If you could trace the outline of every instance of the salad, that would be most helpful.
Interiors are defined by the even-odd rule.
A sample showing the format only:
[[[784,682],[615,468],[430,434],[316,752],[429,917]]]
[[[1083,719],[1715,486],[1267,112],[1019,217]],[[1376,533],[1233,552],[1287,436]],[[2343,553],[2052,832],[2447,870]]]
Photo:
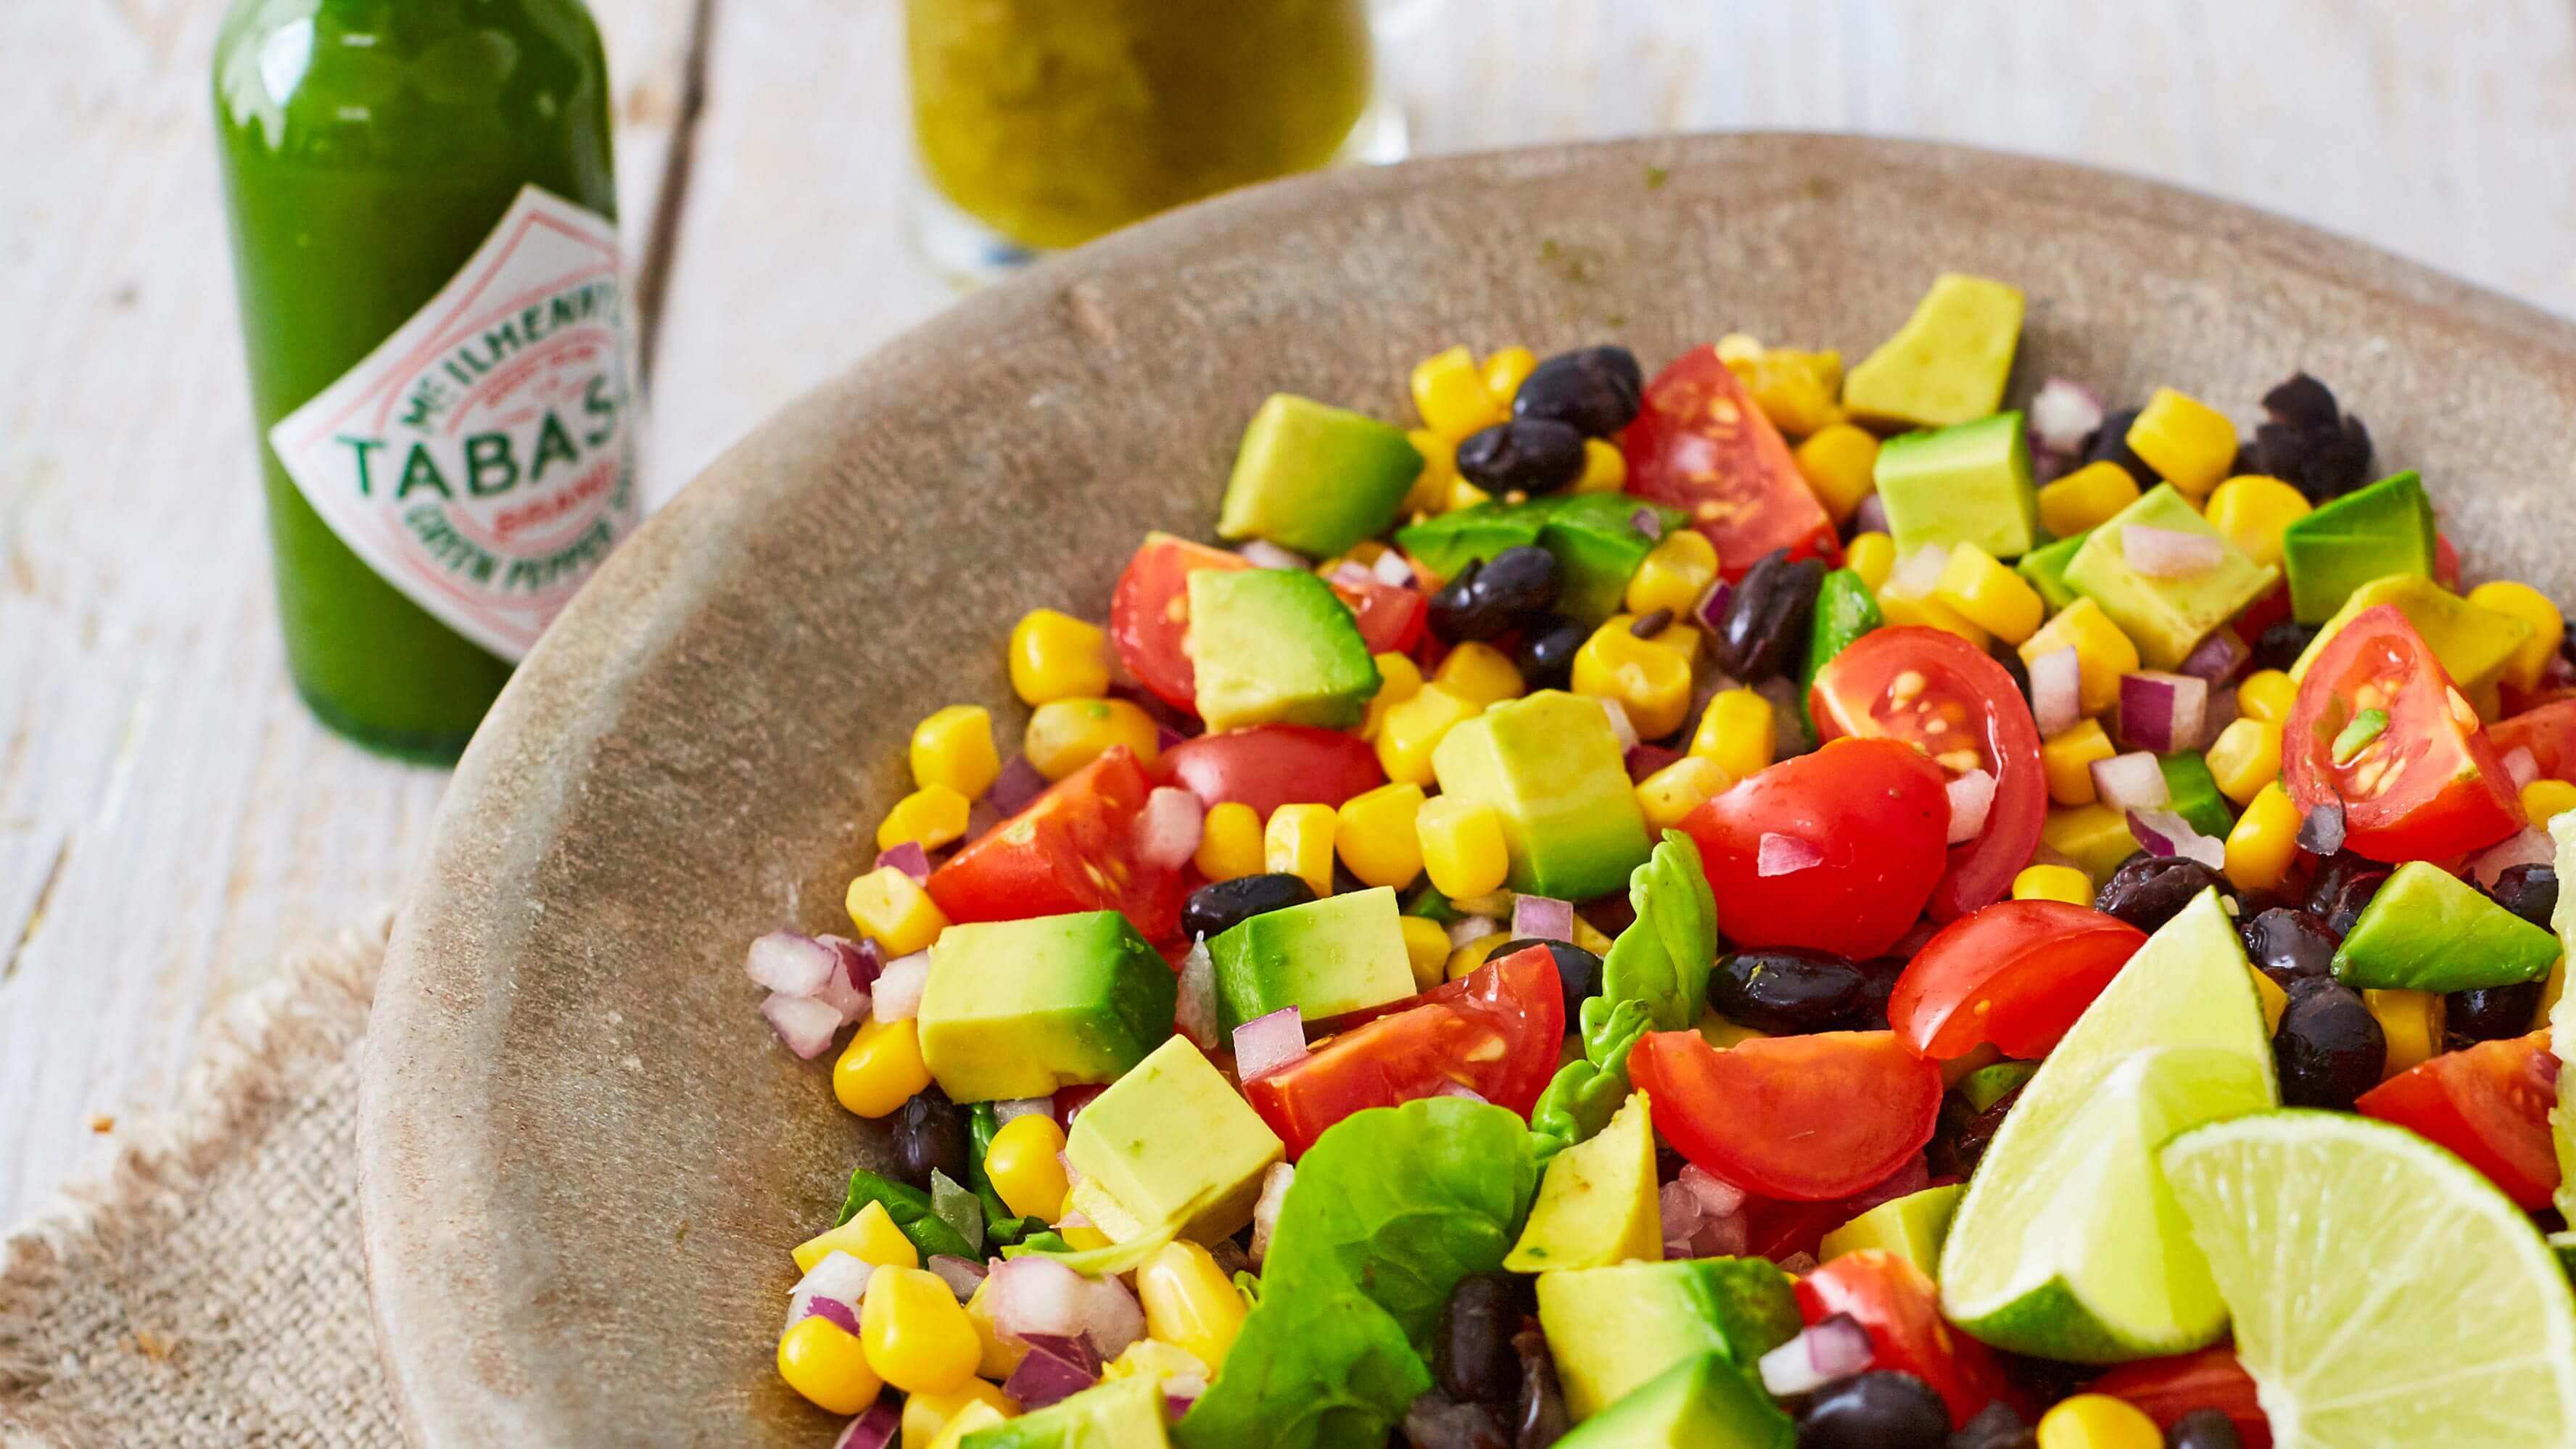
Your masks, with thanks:
[[[1647,374],[1627,349],[1441,351],[1411,373],[1412,428],[1283,392],[1250,418],[1209,544],[1149,533],[1106,598],[1019,619],[1005,649],[1027,724],[1006,760],[984,705],[954,704],[920,721],[875,865],[849,884],[850,936],[772,933],[748,949],[769,1025],[892,1143],[794,1259],[777,1372],[842,1426],[837,1449],[1831,1449],[2576,1445],[2576,1302],[2560,1259],[2569,1142],[2550,1027],[2565,973],[2558,881],[2576,834],[2576,678],[2559,609],[2519,582],[2468,588],[2423,479],[2381,467],[2364,422],[2304,373],[2267,391],[2250,442],[2225,412],[2170,387],[2122,409],[2059,377],[2005,409],[2024,300],[2003,282],[1942,275],[1901,330],[1857,364],[1730,335]]]

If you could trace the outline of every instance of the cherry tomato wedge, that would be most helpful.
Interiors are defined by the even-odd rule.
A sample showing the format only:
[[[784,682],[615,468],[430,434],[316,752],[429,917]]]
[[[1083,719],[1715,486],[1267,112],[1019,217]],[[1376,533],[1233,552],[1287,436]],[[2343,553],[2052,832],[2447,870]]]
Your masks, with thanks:
[[[2562,1179],[2548,1120],[2561,1064],[2550,1048],[2547,1030],[2519,1038],[2485,1042],[2434,1057],[2362,1094],[2354,1108],[2363,1114],[2407,1128],[2445,1148],[2476,1168],[2528,1212],[2546,1208]]]
[[[1565,1028],[1562,993],[1553,955],[1541,946],[1515,952],[1412,999],[1410,1003],[1334,1036],[1296,1063],[1244,1085],[1245,1098],[1286,1145],[1291,1161],[1302,1155],[1324,1131],[1355,1112],[1424,1098],[1461,1088],[1525,1116],[1557,1070]]]
[[[1821,740],[1845,736],[1888,737],[1916,745],[1954,775],[1980,768],[1995,776],[1995,790],[1984,827],[1974,838],[1949,848],[1948,867],[1926,907],[1933,919],[1947,922],[2003,897],[2039,842],[2047,808],[2047,787],[2040,765],[2038,732],[2026,700],[2002,665],[1957,636],[1921,626],[1874,630],[1836,656],[1815,676],[1810,708]]]
[[[1194,667],[1183,646],[1188,627],[1187,574],[1202,568],[1242,569],[1254,566],[1240,555],[1152,531],[1119,577],[1112,594],[1108,633],[1126,669],[1153,694],[1177,708],[1195,713]]]
[[[1661,1136],[1704,1170],[1764,1197],[1811,1201],[1847,1197],[1887,1177],[1927,1144],[1934,1130],[1944,1084],[1937,1066],[1912,1054],[1889,1032],[1838,1032],[1751,1039],[1719,1052],[1694,1031],[1654,1032],[1642,1038],[1630,1057],[1633,1083],[1649,1094],[1654,1127]]]
[[[1870,1368],[1913,1374],[1943,1398],[1955,1430],[1999,1397],[2022,1413],[2026,1407],[1994,1350],[1952,1328],[1940,1315],[1937,1288],[1930,1277],[1904,1257],[1888,1251],[1873,1249],[1839,1255],[1796,1282],[1793,1289],[1803,1318],[1811,1324],[1840,1313],[1849,1315],[1867,1331],[1874,1352]]]
[[[2539,705],[2489,726],[2487,737],[2500,763],[2517,748],[2529,749],[2542,777],[2576,781],[2576,699],[2564,699]]]
[[[1915,1051],[1933,1060],[1953,1060],[1989,1043],[2011,1058],[2034,1059],[2044,1056],[2146,940],[2144,931],[2097,910],[2056,900],[2001,900],[1944,926],[1905,967],[1891,994],[1887,1012],[1897,1036]]]
[[[1812,556],[1839,563],[1839,537],[1831,521],[1798,470],[1784,439],[1712,346],[1703,345],[1676,360],[1646,386],[1641,412],[1619,438],[1628,470],[1627,492],[1681,509],[1716,548],[1724,577],[1734,581],[1771,550],[1787,548],[1792,559]]]
[[[1801,946],[1862,959],[1882,954],[1912,926],[1946,867],[1945,834],[1949,808],[1940,769],[1911,747],[1885,740],[1854,740],[1762,769],[1690,812],[1681,825],[1698,846],[1726,938],[1740,946]]]
[[[2274,1442],[2267,1418],[2259,1404],[2255,1383],[2229,1347],[2218,1346],[2187,1354],[2137,1361],[2119,1366],[2087,1385],[2087,1391],[2119,1398],[2141,1410],[2163,1430],[2195,1409],[2212,1408],[2224,1413],[2236,1429],[2244,1449],[2266,1449]]]
[[[1157,783],[1187,787],[1205,803],[1241,802],[1266,818],[1283,803],[1319,803],[1337,806],[1350,798],[1387,782],[1372,745],[1354,735],[1309,726],[1270,724],[1199,736],[1166,748],[1150,768]]]
[[[1427,623],[1428,597],[1412,588],[1388,584],[1370,575],[1366,569],[1346,564],[1327,580],[1332,590],[1352,611],[1365,644],[1372,654],[1393,652],[1409,654],[1422,637]]]
[[[1143,864],[1134,851],[1135,824],[1154,782],[1125,747],[1113,747],[1092,763],[1048,789],[1020,811],[932,872],[925,886],[930,897],[952,922],[997,921],[1105,909],[1120,910],[1148,941],[1162,942],[1177,932],[1185,885],[1180,871]]]
[[[2327,644],[2305,673],[2283,736],[2284,785],[2302,811],[2340,800],[2345,820],[2345,849],[2385,862],[2443,859],[2492,844],[2524,827],[2524,812],[2475,711],[2412,625],[2394,606],[2377,606],[2355,616]]]

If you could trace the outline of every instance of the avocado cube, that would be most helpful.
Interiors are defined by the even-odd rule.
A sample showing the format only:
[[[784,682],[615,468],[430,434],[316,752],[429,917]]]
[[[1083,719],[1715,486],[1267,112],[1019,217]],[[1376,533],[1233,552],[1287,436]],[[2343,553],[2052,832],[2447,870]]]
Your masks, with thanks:
[[[1557,1366],[1569,1411],[1578,1421],[1599,1412],[1680,1361],[1706,1352],[1723,1356],[1748,1381],[1760,1356],[1796,1334],[1802,1325],[1788,1277],[1766,1259],[1720,1257],[1554,1270],[1539,1275],[1536,1286],[1540,1321]]]
[[[2122,862],[2140,848],[2122,811],[2100,803],[2082,806],[2050,808],[2043,825],[2042,842],[2086,871],[2098,889]]]
[[[1194,1241],[1214,1242],[1247,1226],[1267,1168],[1284,1157],[1284,1145],[1226,1079],[1188,1039],[1173,1035],[1076,1115],[1065,1149],[1067,1161],[1081,1174],[1077,1203],[1107,1235],[1120,1242],[1170,1225]]]
[[[2079,596],[2065,580],[2066,567],[2094,531],[2087,530],[2072,537],[2049,542],[2025,554],[2015,566],[2015,571],[2039,592],[2050,613],[2061,611],[2075,603]]]
[[[1953,1183],[1917,1191],[1872,1207],[1823,1237],[1817,1255],[1823,1261],[1857,1251],[1884,1250],[1906,1259],[1929,1277],[1936,1274],[1940,1251],[1965,1184]]]
[[[2167,808],[2200,833],[2224,840],[2235,824],[2234,812],[2220,791],[2201,751],[2186,750],[2159,756],[2159,765],[2171,797]]]
[[[2171,484],[2159,484],[2088,535],[2065,569],[2065,581],[2077,594],[2094,599],[2136,646],[2147,669],[2174,670],[2207,635],[2272,589],[2279,570],[2258,564],[2216,530]],[[2217,541],[2222,549],[2218,564],[2177,578],[2151,578],[2130,568],[2124,558],[2123,531],[2132,524],[2197,534]]]
[[[1613,892],[1647,858],[1651,845],[1617,738],[1599,701],[1548,689],[1498,706],[1452,728],[1433,751],[1433,769],[1442,792],[1463,801],[1492,803],[1500,814],[1509,862],[1508,886],[1516,892],[1579,901]]]
[[[1024,1415],[969,1432],[957,1441],[957,1449],[1169,1449],[1162,1381],[1151,1374],[1136,1374],[1107,1380]]]
[[[2409,470],[2331,501],[2287,525],[2282,538],[2283,562],[2296,621],[2312,625],[2330,619],[2362,584],[2391,575],[2431,576],[2435,566],[2436,522],[2418,474]]]
[[[1917,432],[1888,440],[1877,455],[1873,476],[1900,556],[1924,547],[1973,543],[1998,559],[2015,558],[2033,549],[2040,537],[2030,455],[2021,412],[2008,412],[1931,432]]]
[[[2555,934],[2521,919],[2460,878],[2427,861],[2401,864],[2364,908],[2332,960],[2335,978],[2358,989],[2402,989],[2436,993],[2514,985],[2545,977],[2560,952]]]
[[[1454,579],[1469,563],[1488,560],[1510,547],[1537,545],[1553,500],[1534,500],[1519,506],[1490,501],[1447,512],[1395,531],[1394,539],[1400,550],[1443,579]]]
[[[1359,724],[1382,681],[1353,615],[1322,579],[1301,569],[1199,570],[1188,574],[1190,621],[1186,648],[1195,666],[1197,710],[1211,731],[1275,722],[1345,729]]]
[[[1655,1145],[1646,1095],[1633,1092],[1597,1135],[1560,1151],[1549,1163],[1519,1239],[1503,1263],[1507,1271],[1531,1273],[1560,1268],[1588,1268],[1661,1257],[1663,1248]]]
[[[1841,400],[1847,412],[1882,425],[1941,427],[1987,417],[2000,407],[2026,309],[2022,292],[2004,283],[1962,274],[1941,274],[1898,332],[1846,373]]]
[[[2293,680],[2300,680],[2331,639],[2364,610],[2384,604],[2397,608],[2423,639],[2458,688],[2484,719],[2499,717],[2500,682],[2506,666],[2531,633],[2531,623],[2450,593],[2431,579],[2414,575],[2398,575],[2369,581],[2355,589],[2339,611],[2320,630],[2289,671]]]
[[[1245,429],[1221,509],[1217,532],[1228,541],[1256,537],[1315,556],[1336,555],[1388,528],[1424,462],[1403,431],[1369,416],[1280,392],[1263,403]]]
[[[1305,1021],[1324,1020],[1405,998],[1416,992],[1393,888],[1377,887],[1333,896],[1252,916],[1208,941],[1213,966],[1221,1028],[1230,1033],[1247,1022],[1284,1008],[1296,1007]]]
[[[916,1023],[923,1057],[935,1081],[954,1100],[965,1102],[1041,1097],[1067,1085],[1111,1082],[1147,1056],[1173,1029],[1177,991],[1170,965],[1119,912],[1097,911],[1011,921],[951,925],[934,944]]]
[[[1684,525],[1684,515],[1678,510],[1651,505],[1625,493],[1591,493],[1552,500],[1538,541],[1559,563],[1563,584],[1556,611],[1595,626],[1621,609],[1628,581],[1666,530]],[[1657,515],[1663,526],[1653,535],[1639,528],[1635,518],[1642,511]]]
[[[2037,1063],[2018,1061],[2003,1061],[1979,1068],[1961,1079],[1953,1089],[1973,1113],[1982,1113],[2027,1082],[2037,1071]]]
[[[1556,1449],[1790,1449],[1798,1437],[1791,1419],[1721,1355],[1703,1352],[1680,1360],[1556,1441]]]

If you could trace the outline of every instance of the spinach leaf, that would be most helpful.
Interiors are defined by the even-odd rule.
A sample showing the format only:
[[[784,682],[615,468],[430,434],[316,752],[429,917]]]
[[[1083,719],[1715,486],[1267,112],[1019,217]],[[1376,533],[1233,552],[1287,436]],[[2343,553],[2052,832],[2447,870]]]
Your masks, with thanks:
[[[1627,1057],[1650,1023],[1644,1002],[1622,1001],[1597,1014],[1604,1019],[1583,1029],[1587,1058],[1564,1064],[1532,1109],[1531,1126],[1542,1161],[1600,1132],[1630,1092]],[[1607,999],[1595,996],[1584,1003],[1584,1016],[1590,1018]],[[1599,1041],[1600,1060],[1592,1060],[1595,1041]]]
[[[1631,875],[1630,898],[1638,918],[1617,938],[1604,962],[1603,998],[1611,1002],[1643,1001],[1655,1030],[1682,1030],[1694,1026],[1705,1004],[1706,985],[1714,962],[1717,928],[1715,902],[1694,843],[1680,831],[1667,829],[1649,859]],[[1595,1012],[1584,1011],[1587,1057],[1614,1044],[1606,1038],[1594,1041]]]
[[[980,1251],[933,1211],[930,1195],[863,1169],[854,1171],[836,1224],[847,1222],[872,1201],[882,1204],[893,1221],[924,1258],[942,1254],[978,1260]]]

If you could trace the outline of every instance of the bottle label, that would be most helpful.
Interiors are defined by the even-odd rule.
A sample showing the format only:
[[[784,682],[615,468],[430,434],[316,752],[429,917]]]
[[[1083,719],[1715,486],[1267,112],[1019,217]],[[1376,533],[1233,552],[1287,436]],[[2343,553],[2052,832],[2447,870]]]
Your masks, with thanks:
[[[608,219],[529,185],[460,272],[407,322],[343,377],[269,430],[270,445],[306,500],[349,547],[410,599],[483,648],[515,662],[596,566],[639,522],[628,329],[614,228]]]

